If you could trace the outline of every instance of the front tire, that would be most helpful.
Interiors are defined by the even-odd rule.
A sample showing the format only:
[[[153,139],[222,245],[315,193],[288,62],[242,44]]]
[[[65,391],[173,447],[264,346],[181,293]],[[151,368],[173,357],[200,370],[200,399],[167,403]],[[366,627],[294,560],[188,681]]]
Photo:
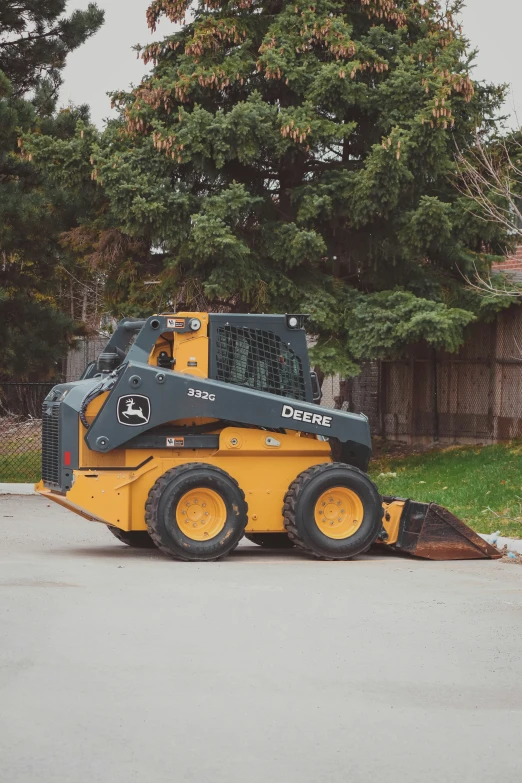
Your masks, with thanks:
[[[366,474],[354,467],[341,463],[327,463],[312,467],[302,472],[291,485],[285,496],[283,513],[285,526],[289,536],[296,546],[315,557],[333,560],[349,559],[368,550],[381,532],[383,512],[380,494]]]
[[[158,479],[150,491],[146,504],[145,517],[150,535],[155,544],[162,552],[176,559],[188,561],[207,561],[216,560],[232,551],[243,537],[248,518],[248,508],[242,491],[235,480],[227,473],[215,466],[202,463],[192,463],[171,469]]]

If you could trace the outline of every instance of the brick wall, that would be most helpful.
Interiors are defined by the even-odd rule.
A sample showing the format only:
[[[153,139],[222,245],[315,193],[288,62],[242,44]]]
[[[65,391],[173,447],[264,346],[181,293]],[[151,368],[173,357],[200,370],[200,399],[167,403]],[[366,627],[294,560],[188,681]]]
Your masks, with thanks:
[[[522,282],[522,245],[520,245],[512,255],[507,257],[504,261],[493,265],[492,270],[498,272],[502,272],[507,274],[518,282]]]

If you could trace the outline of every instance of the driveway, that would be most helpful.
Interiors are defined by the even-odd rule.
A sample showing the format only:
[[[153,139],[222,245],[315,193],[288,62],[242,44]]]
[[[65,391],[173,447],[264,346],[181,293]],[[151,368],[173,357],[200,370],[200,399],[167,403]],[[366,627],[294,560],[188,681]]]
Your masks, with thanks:
[[[343,563],[315,562],[296,552],[268,551],[247,543],[222,562],[202,564],[172,562],[155,551],[131,550],[115,540],[103,526],[86,521],[38,497],[1,496],[0,501],[0,781],[7,783],[282,783],[386,783],[519,781],[522,770],[522,567],[502,562],[431,563],[378,554]]]

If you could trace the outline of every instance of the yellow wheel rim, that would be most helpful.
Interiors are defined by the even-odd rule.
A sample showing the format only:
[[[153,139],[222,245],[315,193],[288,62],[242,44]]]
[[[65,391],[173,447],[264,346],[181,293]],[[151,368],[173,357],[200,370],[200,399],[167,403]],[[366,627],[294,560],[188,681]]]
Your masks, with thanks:
[[[207,541],[218,535],[224,528],[227,517],[227,511],[224,501],[218,493],[208,488],[193,489],[183,495],[178,504],[176,511],[176,521],[179,528],[188,538],[198,541]]]
[[[352,536],[361,526],[363,520],[364,512],[362,501],[356,493],[346,487],[333,487],[321,495],[317,501],[314,510],[314,516],[317,527],[326,537],[333,539],[346,539]]]

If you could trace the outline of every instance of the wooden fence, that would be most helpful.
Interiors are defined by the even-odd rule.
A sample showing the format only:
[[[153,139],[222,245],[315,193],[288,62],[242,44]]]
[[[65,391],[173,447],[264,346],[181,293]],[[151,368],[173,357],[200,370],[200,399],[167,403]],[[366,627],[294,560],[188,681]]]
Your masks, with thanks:
[[[389,439],[463,442],[507,440],[522,437],[522,307],[514,306],[500,314],[494,322],[475,324],[469,328],[466,342],[457,354],[434,350],[426,343],[417,345],[401,360],[370,362],[364,366],[361,375],[347,384],[347,407],[351,410],[361,410],[369,416],[373,432]]]

